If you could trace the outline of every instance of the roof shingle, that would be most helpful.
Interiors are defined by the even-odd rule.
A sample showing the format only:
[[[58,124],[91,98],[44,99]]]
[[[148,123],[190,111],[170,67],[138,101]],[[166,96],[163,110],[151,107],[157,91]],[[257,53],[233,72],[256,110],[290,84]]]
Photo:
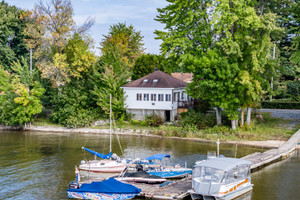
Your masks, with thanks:
[[[186,87],[187,85],[186,83],[165,73],[161,71],[156,71],[143,77],[125,85],[122,87],[136,87],[155,88],[177,88]],[[156,78],[157,82],[154,81]],[[144,80],[148,80],[149,81],[144,81]]]

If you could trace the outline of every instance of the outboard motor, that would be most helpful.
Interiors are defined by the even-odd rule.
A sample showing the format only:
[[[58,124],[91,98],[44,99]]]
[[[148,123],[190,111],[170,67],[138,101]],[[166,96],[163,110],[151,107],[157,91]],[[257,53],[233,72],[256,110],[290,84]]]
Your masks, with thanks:
[[[69,189],[78,189],[79,187],[79,183],[76,181],[71,181],[69,185]]]

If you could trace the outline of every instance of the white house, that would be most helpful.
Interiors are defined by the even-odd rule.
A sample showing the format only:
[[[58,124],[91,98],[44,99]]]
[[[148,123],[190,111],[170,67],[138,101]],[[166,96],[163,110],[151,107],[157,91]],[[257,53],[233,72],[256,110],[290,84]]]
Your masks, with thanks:
[[[126,111],[133,114],[133,118],[139,120],[144,120],[145,116],[149,115],[153,113],[160,115],[163,119],[167,121],[171,121],[175,120],[175,116],[180,112],[179,108],[187,108],[191,105],[188,97],[185,92],[186,87],[186,83],[163,72],[159,71],[156,71],[152,73],[139,79],[127,84],[122,87],[125,93],[126,100],[125,101]]]

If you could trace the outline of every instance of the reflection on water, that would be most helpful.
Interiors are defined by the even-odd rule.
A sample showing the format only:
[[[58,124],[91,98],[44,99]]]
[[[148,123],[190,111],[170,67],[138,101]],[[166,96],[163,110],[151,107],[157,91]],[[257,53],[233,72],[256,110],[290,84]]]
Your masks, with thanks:
[[[0,132],[0,199],[67,199],[66,190],[70,181],[75,179],[74,170],[74,166],[80,164],[81,159],[93,159],[92,155],[81,150],[82,145],[107,155],[109,148],[109,136],[105,135],[83,134],[53,133],[7,132]],[[153,137],[129,136],[119,136],[122,148],[124,152],[124,156],[128,158],[143,158],[158,153],[163,153],[170,154],[174,162],[184,166],[186,161],[188,167],[192,167],[196,160],[201,160],[206,158],[206,152],[210,150],[216,150],[216,145],[191,141],[190,140],[168,139]],[[294,158],[278,166],[265,168],[265,169],[254,174],[252,178],[255,185],[252,195],[252,199],[266,199],[264,194],[273,195],[273,199],[277,199],[287,192],[296,194],[300,197],[299,191],[295,191],[297,177],[293,173],[299,173],[297,166],[300,167],[298,158]],[[224,145],[220,144],[220,154],[230,157],[235,156],[235,145]],[[237,157],[241,157],[260,150],[260,149],[238,146]],[[113,152],[121,155],[121,151],[119,147],[118,142],[114,136],[113,143]],[[282,172],[286,167],[290,169],[284,173]],[[248,200],[246,196],[240,199]],[[278,180],[284,178],[284,182]]]

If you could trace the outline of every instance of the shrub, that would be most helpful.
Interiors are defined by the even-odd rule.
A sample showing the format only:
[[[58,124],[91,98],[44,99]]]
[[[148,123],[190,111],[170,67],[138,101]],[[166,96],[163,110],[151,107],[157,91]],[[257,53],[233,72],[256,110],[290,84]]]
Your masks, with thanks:
[[[300,101],[300,82],[298,79],[297,81],[293,81],[288,84],[287,87],[287,91],[288,95],[294,99],[296,101]]]
[[[181,126],[185,127],[193,125],[193,126],[197,126],[198,129],[203,129],[209,127],[213,127],[216,123],[216,119],[214,115],[212,114],[205,114],[201,112],[198,112],[194,110],[188,110],[190,111],[181,114],[180,117],[180,122]]]
[[[294,102],[276,102],[264,101],[261,103],[262,107],[262,108],[279,109],[300,109],[300,103]]]
[[[164,121],[163,121],[162,117],[158,116],[160,115],[154,114],[150,114],[152,115],[147,115],[145,118],[145,120],[148,124],[149,125],[153,127],[157,127],[163,124]]]

